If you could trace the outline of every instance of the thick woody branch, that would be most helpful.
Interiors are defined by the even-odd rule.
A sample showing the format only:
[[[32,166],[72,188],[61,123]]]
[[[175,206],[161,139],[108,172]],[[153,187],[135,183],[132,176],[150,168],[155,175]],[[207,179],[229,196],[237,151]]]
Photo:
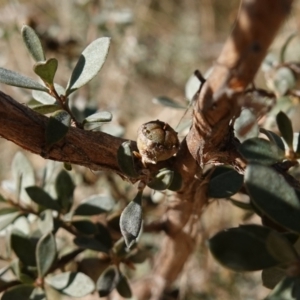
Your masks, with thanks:
[[[218,160],[222,155],[222,149],[227,141],[231,129],[228,125],[232,119],[240,115],[241,106],[238,100],[241,94],[248,85],[252,82],[257,71],[264,57],[280,26],[290,12],[291,8],[292,0],[242,0],[237,20],[230,36],[226,42],[209,78],[203,88],[195,106],[193,127],[187,138],[189,150],[193,156],[198,162],[203,163],[213,160]]]

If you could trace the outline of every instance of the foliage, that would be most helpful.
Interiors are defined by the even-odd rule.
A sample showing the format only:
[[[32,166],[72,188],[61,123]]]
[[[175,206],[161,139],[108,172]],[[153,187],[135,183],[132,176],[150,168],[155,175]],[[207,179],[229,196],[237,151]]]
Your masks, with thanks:
[[[181,176],[171,169],[161,169],[155,174],[144,173],[136,194],[121,213],[115,200],[109,195],[92,195],[76,206],[74,202],[75,183],[71,175],[65,169],[54,173],[54,188],[50,189],[51,181],[35,181],[36,176],[30,163],[20,152],[15,158],[12,167],[14,175],[14,196],[0,196],[3,206],[0,210],[0,228],[7,236],[7,250],[2,259],[7,263],[1,274],[2,278],[11,271],[14,279],[0,281],[0,288],[4,293],[2,299],[47,299],[47,289],[51,288],[61,294],[73,297],[81,297],[97,291],[100,297],[108,295],[115,289],[122,297],[131,298],[131,292],[126,273],[134,264],[142,262],[149,256],[149,252],[137,243],[143,227],[143,208],[145,200],[143,193],[146,186],[158,191],[167,190],[175,191],[181,188],[182,181]],[[244,175],[226,166],[211,169],[204,175],[209,178],[208,193],[210,197],[229,200],[233,205],[256,214],[262,218],[263,225],[245,225],[220,231],[208,240],[208,246],[212,254],[222,265],[235,271],[246,271],[263,270],[263,284],[273,290],[267,299],[282,299],[288,294],[291,299],[296,298],[300,291],[299,246],[300,191],[287,171],[296,165],[300,155],[299,134],[295,140],[291,121],[286,113],[270,111],[276,116],[276,123],[282,138],[272,130],[259,129],[269,140],[256,136],[247,138],[248,128],[234,128],[241,133],[246,132],[238,151],[248,164]],[[46,147],[51,147],[63,139],[72,125],[85,130],[94,130],[112,119],[112,114],[104,111],[97,112],[79,120],[70,104],[69,96],[94,78],[103,66],[109,49],[110,38],[100,38],[91,43],[81,54],[65,89],[54,82],[59,60],[52,58],[46,59],[41,43],[32,28],[24,25],[22,32],[24,42],[29,52],[36,62],[33,68],[42,83],[12,71],[0,67],[0,82],[33,90],[32,96],[36,100],[29,103],[32,109],[50,117],[45,133]],[[280,60],[265,71],[273,76],[268,78],[272,93],[253,88],[245,92],[244,106],[252,115],[260,115],[262,108],[268,111],[270,99],[275,98],[279,101],[288,100],[292,106],[292,97],[300,96],[296,86],[297,69],[294,63],[283,62],[290,38],[280,52]],[[133,151],[129,142],[124,142],[118,150],[118,161],[120,169],[131,179],[140,176],[135,167],[140,157]],[[99,252],[103,255],[92,257],[103,266],[96,279],[80,270],[68,271],[66,265],[81,255]],[[169,97],[162,96],[154,99],[154,103],[180,109],[186,108]],[[73,243],[64,247],[59,246],[59,230],[65,230],[73,236]],[[236,201],[237,193],[248,196],[249,202]],[[250,127],[258,126],[255,119]],[[252,103],[247,102],[247,97],[252,97]],[[99,215],[99,219],[90,218]]]

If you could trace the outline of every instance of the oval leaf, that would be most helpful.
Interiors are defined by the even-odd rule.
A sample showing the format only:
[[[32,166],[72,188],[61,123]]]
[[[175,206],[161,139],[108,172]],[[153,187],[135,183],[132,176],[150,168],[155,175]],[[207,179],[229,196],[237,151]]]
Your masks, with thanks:
[[[63,170],[58,174],[58,175],[55,182],[55,187],[57,195],[58,201],[63,209],[68,212],[70,209],[73,203],[73,195],[75,187],[75,186],[71,177],[67,171]]]
[[[57,59],[53,58],[47,59],[49,60],[39,62],[34,65],[34,71],[45,83],[47,85],[53,86],[53,82],[56,71],[57,71],[58,63]]]
[[[178,109],[186,109],[186,106],[184,106],[178,103],[172,99],[169,98],[165,96],[160,96],[152,99],[152,101],[153,103],[162,105],[168,107],[170,107]]]
[[[130,286],[126,277],[122,274],[120,274],[120,277],[117,285],[116,288],[118,292],[122,297],[127,298],[131,298],[132,296],[132,294]]]
[[[84,249],[88,249],[101,252],[108,253],[110,249],[105,243],[105,241],[102,242],[102,241],[92,237],[81,236],[74,238],[74,243],[79,247]]]
[[[223,266],[236,271],[253,271],[273,267],[279,264],[267,250],[266,240],[272,230],[268,228],[256,225],[246,225],[235,228],[231,228],[218,233],[209,240],[209,248],[213,255]]]
[[[61,209],[57,201],[53,199],[52,198],[52,197],[41,188],[36,186],[30,186],[32,187],[28,187],[25,189],[32,201],[33,201],[39,205],[40,205],[46,208],[52,209],[58,211],[62,210]]]
[[[169,188],[173,180],[174,174],[173,170],[163,169],[159,171],[151,181],[147,183],[147,186],[155,190],[164,190]]]
[[[277,114],[276,119],[277,125],[282,136],[285,141],[291,150],[293,150],[293,132],[291,120],[288,118],[286,114],[281,111]]]
[[[126,244],[129,249],[134,243],[135,243],[141,229],[142,219],[142,193],[143,192],[139,191],[136,196],[126,207],[123,211],[120,218],[120,228]]]
[[[30,237],[26,235],[22,232],[18,230],[14,229],[11,234],[11,246],[14,251],[22,263],[27,266],[36,266],[36,262],[35,253],[36,246],[34,241],[30,239]],[[23,250],[26,249],[26,251]]]
[[[272,256],[277,260],[283,263],[289,263],[298,260],[298,256],[296,251],[293,246],[285,236],[281,235],[280,234],[275,232],[271,232],[268,237],[266,241],[266,243],[267,249]]]
[[[104,37],[96,40],[91,43],[82,53],[73,71],[66,90],[66,97],[71,93],[87,83],[88,82],[95,77],[102,67],[106,59],[108,53],[110,42],[110,38]]]
[[[30,297],[34,289],[34,287],[33,285],[21,284],[20,285],[14,286],[5,291],[1,299],[4,300],[17,300],[15,299],[22,300],[26,300],[31,299]]]
[[[88,216],[100,214],[105,212],[109,212],[113,207],[114,203],[114,201],[111,197],[107,196],[99,195],[93,195],[87,199],[77,207],[73,215],[77,215]]]
[[[45,59],[45,57],[43,49],[39,38],[34,30],[30,27],[26,25],[25,24],[22,28],[21,32],[22,34],[23,40],[29,52],[32,56],[35,61],[44,61]]]
[[[97,228],[94,223],[90,222],[92,221],[84,220],[80,220],[76,221],[73,221],[72,224],[78,231],[82,233],[87,235],[91,235],[96,234],[97,230]]]
[[[63,272],[65,273],[58,274],[50,277],[50,276],[46,278],[46,282],[52,287],[58,291],[69,296],[74,297],[83,297],[93,292],[95,288],[94,282],[86,275],[80,272]]]
[[[49,147],[58,142],[65,137],[69,129],[69,127],[64,124],[54,116],[51,116],[47,124],[45,133],[46,137],[46,145]],[[61,110],[58,112],[62,112]]]
[[[272,144],[268,141],[260,138],[251,138],[242,143],[239,148],[239,151],[248,162],[260,163],[263,164],[267,165],[271,165],[284,159],[284,152],[276,146]]]
[[[37,244],[36,253],[36,257],[38,273],[39,278],[43,278],[47,273],[49,271],[55,260],[57,255],[55,238],[51,232],[49,232],[41,237]]]
[[[127,142],[123,142],[118,149],[117,154],[117,156],[118,164],[122,172],[128,176],[134,178],[138,177],[138,174],[135,169],[134,164],[134,159],[132,151],[130,147],[130,141],[125,141]]]
[[[33,110],[41,114],[49,114],[57,111],[61,109],[62,108],[58,105],[54,104],[50,105],[37,105],[30,108]]]
[[[30,78],[13,71],[5,69],[0,67],[0,82],[8,85],[15,86],[28,89],[38,90],[47,92],[48,90],[46,87]]]
[[[118,273],[115,267],[114,266],[110,266],[101,274],[97,281],[97,285],[96,283],[98,293],[100,297],[104,297],[110,294],[112,290],[116,287],[118,279]]]
[[[237,193],[241,188],[243,184],[243,176],[236,171],[231,169],[226,168],[228,169],[227,171],[222,173],[217,176],[212,176],[212,177],[209,183],[208,189],[208,193],[209,197],[216,198],[226,198],[231,196]]]
[[[263,128],[260,128],[260,132],[266,135],[271,142],[276,145],[282,150],[285,151],[285,147],[283,142],[281,138],[278,135],[271,131],[267,130]]]
[[[95,123],[110,122],[112,119],[112,114],[110,112],[106,111],[100,111],[102,112],[98,112],[89,116],[83,120],[83,124],[88,123]]]
[[[287,183],[283,177],[274,170],[265,166],[251,164],[247,166],[245,174],[245,183],[250,195],[251,199],[257,207],[274,221],[287,228],[293,231],[300,233],[300,225],[299,221],[300,217],[300,203],[297,197],[295,190]]]
[[[17,212],[8,213],[10,214],[5,214],[0,216],[0,231],[4,229],[9,225],[13,223],[14,221],[15,220],[20,216],[21,212],[15,211]]]

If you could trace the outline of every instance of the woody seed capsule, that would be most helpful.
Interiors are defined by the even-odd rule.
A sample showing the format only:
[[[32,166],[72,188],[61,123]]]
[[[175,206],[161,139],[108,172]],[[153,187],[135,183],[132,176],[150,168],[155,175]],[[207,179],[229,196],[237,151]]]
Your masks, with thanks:
[[[178,151],[179,147],[179,142],[177,132],[171,127],[168,124],[158,120],[154,121],[151,121],[140,126],[138,130],[137,146],[140,154],[142,158],[143,163],[150,163],[155,164],[159,161],[166,160],[174,155]]]

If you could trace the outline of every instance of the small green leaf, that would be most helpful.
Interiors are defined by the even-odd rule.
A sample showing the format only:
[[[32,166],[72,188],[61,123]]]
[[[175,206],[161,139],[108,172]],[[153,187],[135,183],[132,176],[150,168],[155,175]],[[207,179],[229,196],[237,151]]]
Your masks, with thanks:
[[[266,140],[259,138],[251,138],[242,143],[239,148],[239,151],[248,162],[255,163],[259,163],[267,165],[271,165],[284,159],[284,152],[275,145]]]
[[[43,114],[49,114],[57,111],[61,109],[62,108],[58,105],[54,104],[50,105],[52,104],[48,105],[38,105],[31,107],[32,110],[38,113]]]
[[[89,198],[85,200],[78,206],[74,212],[74,215],[90,216],[100,214],[102,213],[111,211],[115,203],[113,199],[112,198],[108,196],[98,195],[94,195],[89,197]]]
[[[46,208],[55,210],[56,211],[60,211],[61,209],[59,205],[58,201],[55,200],[47,193],[41,188],[37,186],[30,186],[32,187],[28,187],[25,189],[32,201],[33,201],[39,205]]]
[[[1,299],[2,300],[27,300],[31,299],[30,297],[34,289],[34,286],[32,285],[24,284],[20,284],[10,288],[5,291]]]
[[[45,234],[53,231],[54,229],[54,223],[52,211],[51,209],[47,209],[47,210],[42,211],[39,216],[39,218],[37,222],[38,228],[42,234]]]
[[[16,207],[5,207],[1,209],[0,210],[0,216],[5,215],[16,212],[17,212],[20,210]]]
[[[36,266],[36,262],[35,253],[36,245],[34,241],[30,237],[26,235],[22,232],[18,230],[14,229],[11,234],[11,246],[13,250],[16,254],[22,263],[27,266]],[[23,250],[26,249],[26,251]]]
[[[72,171],[72,165],[70,163],[64,162],[64,169],[68,171]]]
[[[168,107],[170,107],[178,109],[186,109],[186,106],[184,106],[178,103],[172,99],[169,98],[165,96],[160,96],[152,99],[152,101],[153,103],[162,105]]]
[[[267,238],[266,243],[267,249],[272,256],[278,261],[279,261],[283,263],[287,263],[298,260],[298,256],[297,253],[288,239],[278,233],[274,231],[275,232],[271,232]]]
[[[32,202],[31,201],[25,189],[26,187],[31,186],[35,184],[35,176],[33,167],[31,163],[27,158],[22,152],[17,152],[13,159],[12,166],[12,172],[13,178],[16,184],[16,189],[17,191],[19,187],[20,189],[20,193],[17,197],[22,200],[25,204],[29,204]],[[19,182],[21,178],[21,186],[17,187]]]
[[[98,112],[89,116],[83,120],[83,124],[90,123],[98,123],[109,122],[111,121],[113,116],[112,115],[110,112],[106,111],[101,111],[99,112]]]
[[[69,127],[64,124],[54,116],[51,116],[47,124],[45,133],[46,137],[46,145],[49,147],[63,139],[66,135],[68,133]],[[61,110],[57,111],[60,112],[61,112]]]
[[[125,298],[131,298],[132,296],[132,294],[130,286],[126,277],[122,274],[119,275],[120,277],[116,287],[117,290],[120,295]]]
[[[15,86],[28,89],[39,90],[47,92],[48,90],[45,86],[39,83],[28,77],[13,71],[5,69],[0,67],[0,82],[8,85]]]
[[[223,266],[236,271],[253,271],[273,267],[279,264],[267,250],[266,240],[272,230],[268,228],[256,225],[245,225],[238,227],[224,230],[218,233],[209,240],[209,248],[213,255]]]
[[[110,266],[101,274],[97,281],[97,285],[96,283],[98,293],[100,297],[104,297],[110,294],[117,284],[119,275],[115,267],[116,266]]]
[[[53,86],[53,82],[56,71],[57,71],[58,63],[57,59],[53,58],[50,58],[49,60],[37,62],[34,66],[34,72],[43,80],[46,85]]]
[[[278,135],[271,131],[267,130],[263,128],[260,128],[260,132],[266,135],[270,141],[274,144],[278,146],[278,148],[282,150],[283,151],[285,151],[285,147],[283,142],[281,138]]]
[[[274,267],[272,268],[264,269],[262,272],[262,278],[263,286],[269,289],[272,289],[285,277],[286,271],[281,269],[278,267]]]
[[[82,53],[73,71],[70,79],[66,89],[66,96],[67,96],[90,81],[92,79],[95,77],[102,67],[106,59],[110,43],[110,38],[104,37],[96,40],[91,43]]]
[[[138,236],[140,232],[142,223],[142,193],[143,192],[139,191],[136,196],[126,207],[123,211],[120,218],[120,226],[121,232],[125,240],[125,242],[128,248],[129,248],[135,243]]]
[[[295,191],[285,180],[282,175],[278,174],[275,170],[265,166],[252,164],[249,164],[246,169],[245,176],[245,183],[250,195],[251,199],[257,207],[274,221],[287,228],[293,231],[300,233],[300,225],[299,221],[300,215],[300,203]]]
[[[58,174],[58,175],[55,182],[55,188],[57,193],[58,201],[59,202],[61,207],[65,209],[65,211],[69,211],[73,203],[73,195],[75,187],[75,186],[71,177],[67,171],[63,170]]]
[[[39,278],[43,278],[47,273],[49,271],[55,260],[57,255],[56,245],[55,238],[51,232],[49,232],[41,237],[37,244],[36,251],[36,258],[38,273]]]
[[[209,197],[214,198],[226,198],[231,196],[237,193],[241,188],[243,184],[243,176],[236,171],[232,169],[227,168],[226,172],[221,173],[217,176],[212,175],[212,177],[209,183],[208,189],[208,193]]]
[[[84,220],[80,220],[76,221],[73,221],[72,224],[78,231],[82,233],[87,235],[91,235],[96,234],[97,230],[97,228],[94,223],[90,222],[92,221]]]
[[[291,150],[293,150],[293,132],[292,125],[291,121],[286,114],[281,111],[277,114],[276,119],[277,125],[282,136],[285,141]]]
[[[295,280],[295,278],[291,277],[284,277],[276,286],[274,289],[268,296],[265,300],[291,300],[295,299],[292,294],[293,289]]]
[[[274,87],[280,97],[286,95],[288,91],[294,88],[296,83],[296,79],[294,74],[292,70],[288,67],[282,67],[278,69],[277,70],[273,79],[273,80]]]
[[[118,149],[117,154],[117,156],[118,164],[122,172],[126,174],[128,176],[134,178],[138,177],[138,174],[134,166],[134,157],[132,151],[130,147],[130,141],[125,141],[127,142],[123,142]]]
[[[56,99],[56,98],[49,94],[49,91],[46,92],[44,91],[33,90],[32,93],[32,97],[39,102],[46,105],[55,104],[57,100]],[[54,86],[54,87],[56,91],[59,96],[65,94],[65,89],[61,86],[55,83]]]
[[[45,59],[45,57],[43,49],[39,38],[34,30],[30,27],[26,25],[25,24],[22,28],[21,32],[22,34],[23,40],[30,54],[31,54],[35,61],[44,61]]]
[[[169,190],[173,191],[177,191],[181,189],[182,185],[182,177],[180,173],[175,171],[173,171],[173,178],[171,183],[168,188]]]
[[[4,229],[9,225],[13,223],[14,221],[15,220],[20,216],[21,212],[15,211],[17,212],[8,213],[10,214],[5,214],[0,216],[0,231]]]
[[[164,190],[169,188],[173,180],[174,175],[174,171],[166,169],[161,169],[155,176],[152,180],[147,183],[147,186],[155,190]]]
[[[84,249],[88,249],[101,252],[108,253],[110,249],[105,243],[105,240],[103,243],[102,241],[92,237],[81,236],[74,238],[74,243],[79,247]]]
[[[46,277],[46,283],[61,293],[65,294],[72,297],[82,297],[86,296],[94,291],[95,287],[94,283],[91,278],[84,274],[80,272],[65,272],[52,276]]]

